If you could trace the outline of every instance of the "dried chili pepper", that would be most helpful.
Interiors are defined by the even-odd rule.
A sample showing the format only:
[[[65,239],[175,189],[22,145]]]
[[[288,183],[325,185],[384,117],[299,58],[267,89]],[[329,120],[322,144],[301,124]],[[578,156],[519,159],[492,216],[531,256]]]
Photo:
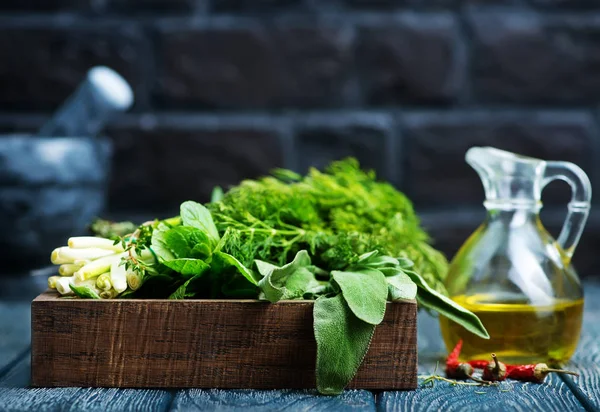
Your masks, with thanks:
[[[462,348],[463,341],[459,340],[455,347],[451,352],[448,357],[446,361],[446,377],[454,379],[469,379],[481,383],[488,383],[472,376],[474,370],[472,366],[468,363],[464,363],[459,361],[460,352]]]
[[[459,379],[470,379],[472,374],[475,370],[467,363],[461,363],[459,360],[460,352],[462,348],[463,342],[462,340],[459,340],[454,348],[450,353],[446,361],[446,375],[448,378]]]
[[[539,364],[521,365],[515,365],[511,367],[508,372],[508,378],[523,381],[538,383],[542,383],[549,373],[562,373],[579,376],[576,372],[558,369],[549,368],[547,364],[543,363],[537,363]]]
[[[477,369],[485,369],[490,362],[486,360],[471,360],[467,362],[474,368]]]
[[[493,361],[488,363],[484,369],[482,376],[484,380],[491,381],[503,381],[507,378],[508,372],[507,365],[499,361],[495,353],[491,354]]]

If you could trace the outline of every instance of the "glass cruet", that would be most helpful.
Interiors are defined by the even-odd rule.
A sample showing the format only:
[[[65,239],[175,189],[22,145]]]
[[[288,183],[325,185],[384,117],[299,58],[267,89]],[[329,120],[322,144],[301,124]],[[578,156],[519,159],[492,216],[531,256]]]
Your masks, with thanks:
[[[583,292],[578,276],[570,262],[583,230],[590,209],[591,187],[588,177],[581,168],[569,162],[547,161],[522,156],[490,147],[473,147],[466,153],[466,160],[478,173],[485,189],[487,216],[484,222],[466,241],[450,264],[446,285],[450,297],[479,316],[491,336],[489,340],[479,338],[458,325],[440,316],[440,325],[445,344],[450,352],[459,339],[463,340],[461,359],[490,359],[490,353],[495,352],[501,360],[508,363],[563,362],[569,359],[575,351],[581,328],[583,308]],[[565,222],[557,241],[544,229],[539,217],[542,189],[555,178],[566,181],[571,186],[572,196]]]

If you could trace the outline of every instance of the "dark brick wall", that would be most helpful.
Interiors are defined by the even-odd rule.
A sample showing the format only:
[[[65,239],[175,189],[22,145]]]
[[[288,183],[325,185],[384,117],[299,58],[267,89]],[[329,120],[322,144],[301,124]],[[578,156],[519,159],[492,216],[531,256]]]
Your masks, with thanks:
[[[600,189],[600,111],[600,3],[588,0],[6,0],[0,2],[0,131],[34,131],[73,90],[89,67],[101,63],[117,69],[132,85],[137,96],[134,109],[105,130],[115,145],[109,205],[111,213],[174,214],[180,201],[190,198],[206,201],[213,185],[226,185],[267,173],[271,168],[283,166],[302,171],[350,154],[410,195],[440,248],[451,256],[483,218],[483,191],[477,175],[464,163],[464,153],[471,145],[489,145],[533,156],[577,162],[590,176],[597,194]],[[593,213],[575,260],[582,274],[599,273],[595,249],[600,235],[600,216]],[[544,222],[555,235],[559,230],[570,193],[567,185],[556,183],[544,193]]]

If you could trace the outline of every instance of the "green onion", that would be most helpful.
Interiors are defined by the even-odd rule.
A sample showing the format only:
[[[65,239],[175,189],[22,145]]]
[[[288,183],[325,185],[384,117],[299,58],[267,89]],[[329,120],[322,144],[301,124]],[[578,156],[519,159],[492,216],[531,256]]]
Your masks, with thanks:
[[[126,277],[127,283],[130,289],[135,290],[139,289],[141,286],[143,282],[143,278],[139,273],[131,271],[127,271],[126,273]]]
[[[72,263],[74,264],[64,264],[59,267],[58,271],[59,275],[64,276],[71,276],[84,265],[82,264],[78,264]]]
[[[50,276],[48,279],[48,287],[52,289],[56,289],[56,283],[59,278],[60,280],[60,276]]]
[[[108,289],[110,290],[105,290],[100,292],[99,296],[103,299],[111,299],[117,297],[118,293],[113,289]]]
[[[68,295],[73,294],[73,292],[70,287],[70,285],[75,281],[74,276],[70,277],[58,277],[58,278],[55,283],[56,290],[62,295]]]
[[[96,248],[110,250],[117,252],[123,252],[124,250],[122,244],[120,243],[115,244],[113,240],[97,237],[84,236],[80,237],[72,237],[68,239],[68,246],[73,249],[81,249]]]
[[[53,264],[62,264],[73,263],[77,260],[93,260],[114,254],[116,252],[109,250],[96,248],[78,249],[72,249],[68,247],[61,247],[54,250],[51,255],[51,260]]]
[[[108,291],[113,288],[110,279],[110,274],[108,273],[104,273],[99,276],[96,280],[95,284],[97,288],[103,291]]]
[[[104,273],[109,271],[111,267],[114,262],[119,262],[127,254],[123,253],[121,254],[108,256],[100,258],[89,263],[79,269],[75,274],[77,279],[82,280],[94,278]]]
[[[119,262],[113,262],[110,269],[110,281],[112,285],[116,292],[120,293],[124,292],[127,288],[127,276],[125,267]]]

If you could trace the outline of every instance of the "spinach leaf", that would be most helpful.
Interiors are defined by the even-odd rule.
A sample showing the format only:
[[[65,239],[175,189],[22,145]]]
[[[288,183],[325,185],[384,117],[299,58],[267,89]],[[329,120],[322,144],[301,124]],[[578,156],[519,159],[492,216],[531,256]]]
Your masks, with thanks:
[[[90,286],[86,285],[82,285],[78,286],[71,284],[70,283],[70,288],[75,294],[76,295],[81,298],[96,299],[100,299],[100,297],[95,290],[93,290]]]
[[[151,243],[153,251],[155,252],[159,259],[168,261],[180,258],[206,259],[211,256],[213,245],[206,233],[199,229],[191,227],[180,226],[164,231],[155,230],[153,234]]]
[[[199,259],[183,258],[181,259],[176,259],[168,261],[162,261],[163,264],[178,273],[185,275],[193,275],[195,276],[200,275],[210,268],[210,265]]]
[[[314,323],[314,333],[317,344],[316,377],[317,388],[321,394],[336,395],[341,393],[355,375],[368,349],[375,330],[375,325],[363,322],[354,315],[341,295],[333,297],[320,297],[315,302],[313,311]]]
[[[419,289],[417,297],[418,303],[426,308],[436,311],[442,315],[459,324],[469,331],[482,338],[489,339],[489,335],[487,331],[480,320],[475,314],[459,305],[450,299],[434,290],[428,285],[420,275],[415,272],[406,270],[405,272],[417,285]]]
[[[226,273],[221,288],[221,292],[224,297],[239,299],[257,299],[259,294],[259,289],[255,284],[251,283],[237,271],[232,272],[234,273]]]
[[[332,271],[332,277],[340,287],[344,298],[352,311],[357,317],[365,322],[375,325],[379,324],[383,319],[385,313],[388,288],[385,277],[380,271],[371,269],[365,269],[358,271]]]
[[[224,270],[228,267],[233,267],[243,275],[248,281],[254,285],[258,285],[258,280],[253,271],[246,267],[233,256],[229,254],[222,252],[218,251],[213,254],[213,258],[211,264],[212,269],[216,272],[219,273]]]
[[[161,263],[178,273],[185,275],[199,275],[205,272],[210,266],[204,261],[210,258],[212,251],[211,241],[205,233],[201,230],[196,228],[179,226],[165,231],[155,230],[152,236],[152,248]]]
[[[169,299],[184,299],[184,298],[193,296],[196,293],[192,292],[188,294],[187,289],[191,282],[192,282],[201,277],[203,273],[199,274],[197,274],[193,276],[187,280],[180,286],[178,287],[176,291],[172,293],[169,297]]]
[[[200,229],[207,234],[213,241],[218,242],[219,238],[218,231],[210,212],[206,207],[198,203],[191,201],[186,201],[180,205],[180,212],[183,225]]]
[[[298,252],[292,262],[280,267],[258,260],[254,260],[259,272],[263,277],[258,284],[266,299],[273,303],[285,299],[294,299],[301,298],[305,292],[321,285],[316,279],[311,267],[311,260],[306,249]]]

